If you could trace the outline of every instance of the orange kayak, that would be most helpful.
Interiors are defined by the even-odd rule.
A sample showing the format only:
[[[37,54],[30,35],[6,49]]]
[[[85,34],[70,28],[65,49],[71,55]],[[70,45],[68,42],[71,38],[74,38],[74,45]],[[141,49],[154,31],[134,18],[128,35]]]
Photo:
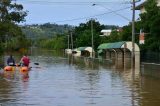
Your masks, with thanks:
[[[15,67],[13,66],[5,66],[4,71],[14,71],[15,69]]]
[[[20,72],[23,73],[30,71],[29,70],[29,68],[25,66],[21,67],[20,68]]]

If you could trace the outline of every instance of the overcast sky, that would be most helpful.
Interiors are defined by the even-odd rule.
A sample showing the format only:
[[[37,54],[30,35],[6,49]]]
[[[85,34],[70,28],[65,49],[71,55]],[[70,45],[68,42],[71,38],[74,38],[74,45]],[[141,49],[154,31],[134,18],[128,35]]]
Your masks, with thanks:
[[[28,10],[29,12],[27,17],[26,18],[26,22],[22,23],[25,24],[41,24],[49,22],[52,23],[60,24],[79,25],[79,23],[84,23],[91,18],[94,18],[102,24],[109,25],[117,25],[122,26],[127,25],[132,18],[132,16],[131,5],[130,0],[17,0],[16,2],[21,4],[24,6],[24,10]],[[138,10],[136,13],[136,17],[138,17],[138,12],[139,14]],[[92,5],[95,4],[97,5]]]

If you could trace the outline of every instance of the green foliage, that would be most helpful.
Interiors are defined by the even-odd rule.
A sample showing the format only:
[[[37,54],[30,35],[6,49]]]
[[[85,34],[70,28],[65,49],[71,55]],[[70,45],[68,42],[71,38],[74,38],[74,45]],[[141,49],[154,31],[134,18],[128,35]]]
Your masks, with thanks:
[[[27,14],[27,12],[25,11],[23,11],[23,6],[20,4],[13,3],[12,0],[1,0],[0,3],[0,37],[1,45],[0,49],[1,47],[4,51],[5,49],[10,50],[14,50],[18,48],[23,47],[27,44],[24,36],[22,32],[20,27],[17,25],[15,24],[18,23],[23,22],[25,21],[25,17]],[[20,42],[23,41],[23,44]]]
[[[146,49],[152,50],[155,51],[160,51],[160,42],[159,44],[160,40],[160,25],[159,27],[160,23],[160,7],[157,6],[157,4],[156,0],[148,0],[145,5],[146,12],[140,15],[141,19],[141,26],[144,32],[147,33],[148,33],[145,37],[145,47],[147,47]]]
[[[113,30],[109,36],[102,36],[101,39],[101,44],[104,43],[109,43],[121,41],[121,37],[119,32],[115,30]]]
[[[57,50],[60,49],[65,49],[66,48],[66,44],[65,41],[66,43],[65,38],[66,40],[65,36],[58,36],[56,37],[55,37],[51,39],[42,39],[38,41],[36,46],[44,48]]]
[[[157,3],[156,0],[147,0],[147,2],[145,4],[145,8],[146,12],[142,14],[141,15],[140,13],[141,21],[136,22],[135,25],[135,32],[138,33],[139,33],[141,29],[142,30],[146,33],[145,36],[145,44],[139,45],[141,50],[144,51],[160,51],[160,25],[159,27],[160,23],[160,7],[157,7]],[[132,38],[132,27],[130,23],[129,25],[125,26],[122,28],[123,30],[120,34],[120,39],[123,41],[130,41],[132,40],[131,36]],[[139,34],[135,34],[135,40],[138,45],[139,38]]]
[[[88,46],[92,46],[92,41],[91,26],[91,22],[93,22],[93,34],[94,48],[97,48],[101,42],[101,40],[100,36],[99,36],[102,29],[104,29],[104,25],[100,25],[100,23],[94,20],[90,20],[86,23],[82,23],[77,27],[75,27],[74,34],[73,33],[73,38],[75,42],[74,45],[75,43],[74,47]]]
[[[104,28],[107,29],[113,29],[111,30],[119,29],[119,26],[111,25],[104,25]]]
[[[119,34],[120,33],[116,31],[112,31],[111,35],[109,36],[110,42],[118,42],[120,39],[119,35],[120,36]]]
[[[0,41],[0,56],[3,52],[3,45]]]
[[[29,39],[35,40],[33,41],[36,42],[36,46],[37,46],[50,49],[62,49],[66,48],[68,43],[67,42],[68,39],[66,35],[70,35],[71,32],[69,31],[72,31],[73,37],[73,44],[74,48],[82,46],[91,46],[92,44],[91,26],[91,20],[89,20],[89,21],[85,23],[81,23],[79,26],[75,27],[67,25],[62,25],[52,24],[48,23],[40,25],[36,24],[32,25],[27,25],[22,27],[23,32],[24,32],[26,37]],[[111,29],[117,28],[117,26],[110,25],[108,26],[100,25],[100,23],[94,20],[92,20],[93,22],[93,31],[94,43],[94,47],[96,48],[102,43],[102,39],[105,39],[99,36],[102,29],[108,28]],[[69,39],[71,40],[71,35]],[[38,43],[37,41],[38,39]]]
[[[27,12],[25,11],[21,11],[23,10],[23,6],[21,4],[13,3],[12,4],[12,0],[1,0],[0,3],[0,15],[1,13],[0,18],[0,22],[15,22],[19,23],[23,21],[25,21],[25,16],[27,16]]]
[[[125,26],[124,25],[123,30],[120,34],[121,34],[121,38],[119,38],[123,41],[131,41],[132,39],[132,29],[131,25],[127,25],[129,26]]]
[[[78,36],[77,40],[78,38],[77,42],[76,42],[78,47],[80,47],[83,46],[81,47],[85,46],[89,46],[90,45],[91,47],[91,40],[92,36],[91,35],[91,31],[89,30],[84,30],[81,34],[81,36]]]
[[[53,37],[57,35],[58,34],[64,34],[68,32],[68,30],[70,30],[74,28],[75,27],[65,24],[67,25],[60,25],[54,24],[47,23],[40,25],[36,24],[30,25],[26,25],[22,27],[22,30],[26,37],[33,40],[40,39],[45,39]]]

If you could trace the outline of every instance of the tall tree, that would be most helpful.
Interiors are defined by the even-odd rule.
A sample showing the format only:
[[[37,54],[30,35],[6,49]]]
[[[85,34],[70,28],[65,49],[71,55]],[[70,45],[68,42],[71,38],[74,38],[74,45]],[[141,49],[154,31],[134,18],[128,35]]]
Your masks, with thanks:
[[[18,39],[20,39],[24,37],[22,33],[21,28],[18,27],[17,23],[24,22],[25,20],[26,15],[27,17],[27,11],[23,11],[23,6],[20,4],[15,3],[17,2],[13,2],[13,0],[0,0],[0,38],[2,42],[2,43],[6,41],[7,40],[11,41],[11,39],[14,40],[11,38],[16,37]],[[20,37],[17,37],[18,36]]]
[[[12,22],[19,23],[23,21],[25,21],[25,17],[27,14],[27,12],[25,11],[23,11],[23,6],[20,4],[15,3],[11,2],[14,0],[1,0],[0,3],[0,22]]]
[[[149,33],[145,36],[146,40],[145,38],[146,43],[145,41],[145,47],[146,45],[148,49],[156,51],[160,51],[160,7],[157,6],[157,0],[148,0],[145,5],[146,12],[140,15],[141,19],[141,26],[144,32],[147,33]]]
[[[92,31],[93,29],[93,34],[94,48],[96,49],[99,45],[101,43],[100,36],[99,36],[101,31],[104,27],[104,25],[99,25],[101,24],[97,21],[92,19],[85,23],[81,23],[77,28],[76,26],[74,32],[74,36],[73,38],[75,42],[74,44],[76,44],[76,47],[87,46],[92,46],[92,41],[91,26],[91,22],[93,23],[93,27]]]

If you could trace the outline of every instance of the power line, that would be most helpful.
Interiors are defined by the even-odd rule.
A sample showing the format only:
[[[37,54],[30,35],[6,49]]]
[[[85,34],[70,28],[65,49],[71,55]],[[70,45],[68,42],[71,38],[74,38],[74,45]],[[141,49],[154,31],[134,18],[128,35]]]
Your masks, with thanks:
[[[131,20],[127,18],[127,17],[118,13],[114,11],[113,12],[113,13],[129,21],[131,21]],[[96,6],[96,5],[104,8],[110,11],[111,11],[113,10],[107,7],[103,7],[105,6],[98,4],[94,4],[91,6]]]
[[[60,22],[72,21],[79,20],[86,19],[94,17],[96,17],[108,14],[115,12],[121,11],[122,10],[129,9],[131,7],[126,7],[124,8],[112,11],[107,12],[100,14],[98,14],[90,16],[82,17],[71,19],[58,21],[55,21],[55,23]]]
[[[97,4],[104,4],[102,5],[107,4],[114,4],[112,3],[117,4],[117,3],[120,4],[130,4],[130,2],[128,1],[114,1],[100,2],[95,2],[97,1],[93,2],[95,1],[91,2],[65,2],[53,1],[55,2],[51,1],[46,1],[32,0],[17,0],[17,1],[26,3],[39,4],[44,4],[42,5],[47,4],[49,4],[54,5],[52,4],[57,5],[57,4],[62,5],[85,5],[97,3],[95,4],[99,3]]]

